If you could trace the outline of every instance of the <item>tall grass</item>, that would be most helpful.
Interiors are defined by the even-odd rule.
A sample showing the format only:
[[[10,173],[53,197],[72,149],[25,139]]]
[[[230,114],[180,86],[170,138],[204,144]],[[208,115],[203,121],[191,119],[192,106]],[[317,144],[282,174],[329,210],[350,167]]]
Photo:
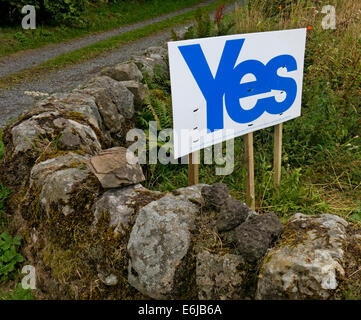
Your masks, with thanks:
[[[306,47],[302,110],[302,116],[284,124],[282,183],[278,192],[273,188],[272,177],[273,142],[273,128],[268,128],[254,133],[255,154],[256,204],[258,212],[276,211],[285,218],[296,211],[308,213],[330,212],[361,220],[361,134],[360,99],[361,61],[360,14],[361,4],[358,0],[338,1],[303,1],[289,0],[279,1],[251,0],[247,6],[239,7],[234,14],[225,18],[234,21],[234,26],[228,33],[245,33],[308,27]],[[243,157],[243,141],[238,137],[235,141],[235,170],[230,176],[215,176],[215,166],[200,165],[200,182],[205,183],[226,182],[235,198],[245,200],[245,169]],[[158,165],[155,169],[149,187],[170,190],[187,184],[187,165]],[[337,29],[323,30],[321,22],[325,15],[321,13],[322,7],[327,4],[335,5]],[[165,101],[170,97],[165,87],[166,96]]]

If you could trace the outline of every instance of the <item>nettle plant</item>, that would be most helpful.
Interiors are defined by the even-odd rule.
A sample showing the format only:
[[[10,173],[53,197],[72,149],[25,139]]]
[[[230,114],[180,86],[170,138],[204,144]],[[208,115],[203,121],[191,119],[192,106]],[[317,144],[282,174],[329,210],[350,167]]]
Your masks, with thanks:
[[[21,254],[17,252],[17,248],[21,245],[21,237],[16,236],[12,237],[5,232],[0,234],[0,283],[5,281],[11,278],[16,270],[17,264],[25,261]]]

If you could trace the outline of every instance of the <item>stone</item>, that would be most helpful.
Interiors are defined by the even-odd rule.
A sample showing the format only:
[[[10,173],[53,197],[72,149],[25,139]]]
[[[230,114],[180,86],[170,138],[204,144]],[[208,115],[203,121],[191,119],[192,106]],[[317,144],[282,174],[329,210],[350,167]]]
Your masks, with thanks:
[[[34,115],[28,119],[18,124],[11,129],[12,140],[14,147],[14,153],[25,152],[33,148],[35,140],[39,139],[41,135],[45,136],[46,134],[50,134],[54,132],[54,128],[49,125],[49,119],[59,116],[59,113],[55,111],[49,111]]]
[[[212,186],[205,186],[202,190],[202,195],[205,201],[207,207],[220,209],[224,204],[229,197],[230,199],[230,197],[227,185],[226,185],[222,183],[217,183]]]
[[[99,129],[102,129],[102,120],[93,96],[83,93],[74,91],[70,93],[56,93],[36,103],[34,107],[36,109],[40,109],[46,110],[50,107],[55,110],[64,115],[65,119],[68,115],[68,117],[77,116],[84,119],[86,121],[91,125]]]
[[[175,195],[167,195],[158,200],[151,202],[140,210],[131,232],[128,244],[129,262],[128,283],[145,295],[155,299],[165,299],[178,297],[182,279],[189,276],[187,266],[182,263],[186,256],[191,246],[191,230],[194,228],[195,216],[200,209],[199,206],[187,200],[178,199]]]
[[[232,232],[239,253],[249,265],[255,265],[259,263],[273,243],[283,232],[283,227],[277,216],[272,211],[270,214],[262,215],[256,215],[252,216],[245,222],[241,224],[236,228]]]
[[[59,128],[64,128],[59,139],[58,144],[59,148],[65,150],[74,150],[78,149],[82,150],[87,153],[91,154],[95,154],[101,151],[102,148],[97,136],[91,127],[85,125],[72,120],[62,118],[60,119],[54,119],[53,124]]]
[[[80,166],[82,163],[85,167],[89,156],[84,156],[70,152],[65,155],[59,156],[39,163],[34,166],[31,171],[30,176],[30,185],[33,186],[38,187],[42,185],[47,177],[55,172],[55,171],[75,166]]]
[[[112,274],[109,275],[105,277],[100,272],[98,275],[99,278],[105,285],[110,286],[116,286],[118,283],[118,277],[116,275]]]
[[[256,297],[258,299],[329,299],[334,291],[338,286],[337,275],[344,276],[343,262],[344,254],[344,245],[347,240],[347,229],[348,223],[343,219],[335,215],[325,214],[314,216],[309,216],[299,213],[290,218],[286,225],[284,235],[279,245],[269,251],[265,259],[260,272]]]
[[[145,50],[145,54],[148,56],[150,56],[155,55],[160,57],[160,59],[163,58],[167,57],[168,53],[168,52],[165,48],[157,46],[153,46],[155,47],[150,47]]]
[[[81,144],[81,141],[78,135],[75,134],[70,131],[65,131],[67,132],[64,132],[59,140],[59,146],[61,149],[70,150],[75,150],[79,148]]]
[[[154,70],[157,66],[162,70],[168,72],[168,67],[164,59],[157,59],[145,56],[132,56],[132,59],[142,73],[145,73],[149,75],[147,76],[153,77],[154,75]]]
[[[40,201],[41,205],[45,211],[48,216],[51,214],[51,208],[53,204],[57,204],[61,203],[61,212],[66,216],[74,212],[74,210],[71,206],[69,201],[71,200],[75,193],[78,189],[79,185],[86,182],[88,178],[91,173],[87,168],[70,168],[62,170],[56,171],[52,174],[47,177],[43,184],[42,190],[40,194]]]
[[[102,213],[108,212],[110,217],[110,226],[115,227],[114,231],[120,234],[124,234],[125,230],[131,226],[131,219],[135,212],[134,206],[137,200],[138,194],[137,190],[147,190],[140,184],[129,186],[124,188],[106,191],[96,203],[94,215],[95,215],[95,225],[98,221]]]
[[[89,166],[94,174],[100,182],[103,188],[115,188],[139,183],[145,180],[142,170],[133,153],[122,147],[116,147],[110,149],[104,150],[97,155],[92,157],[89,162]]]
[[[108,67],[104,69],[101,73],[101,75],[110,77],[111,78],[117,81],[124,81],[133,80],[137,82],[141,82],[143,78],[142,74],[135,63],[133,62],[128,62],[126,63],[122,63],[112,67]]]
[[[253,212],[246,204],[232,198],[227,198],[225,202],[218,213],[217,212],[216,224],[218,232],[224,232],[232,230],[242,223],[246,221],[247,219]]]
[[[150,93],[147,85],[133,80],[129,80],[131,81],[122,81],[121,83],[129,90],[133,93],[134,97],[134,103],[137,109],[140,110],[144,101],[148,98],[149,100],[150,94]]]
[[[175,31],[175,33],[177,37],[178,40],[184,40],[185,38],[185,36],[188,31],[189,27],[183,27]]]
[[[99,129],[102,129],[103,122],[97,106],[95,102],[95,98],[87,94],[83,94],[78,92],[73,92],[69,94],[64,98],[59,101],[65,103],[67,108],[74,112],[78,112],[82,114],[85,120],[86,120],[92,125]]]
[[[134,95],[121,83],[106,76],[100,76],[92,79],[86,84],[75,90],[75,92],[84,93],[94,96],[98,109],[103,119],[103,122],[106,128],[112,133],[116,133],[120,132],[126,119],[130,119],[135,115],[134,102]]]
[[[204,205],[204,200],[202,196],[202,189],[209,185],[203,184],[199,184],[195,185],[182,188],[177,189],[172,192],[171,195],[174,195],[177,199],[186,200],[203,205]]]
[[[32,119],[29,119],[16,126],[11,129],[12,140],[14,147],[14,153],[17,154],[20,152],[25,152],[33,148],[33,141],[37,138],[42,134],[46,134],[46,131],[40,127],[36,121]]]
[[[244,280],[245,272],[238,270],[242,269],[243,261],[241,257],[233,254],[228,254],[222,255],[209,253],[208,251],[203,251],[197,254],[196,275],[196,281],[198,289],[198,298],[201,300],[231,300],[242,299],[242,287]]]

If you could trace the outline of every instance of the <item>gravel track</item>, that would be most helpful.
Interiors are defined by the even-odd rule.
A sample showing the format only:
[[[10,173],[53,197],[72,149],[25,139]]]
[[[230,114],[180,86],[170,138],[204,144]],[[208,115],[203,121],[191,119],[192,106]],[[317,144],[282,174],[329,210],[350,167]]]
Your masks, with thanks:
[[[133,55],[138,55],[144,50],[152,46],[158,46],[171,39],[170,31],[166,30],[131,42],[123,45],[117,49],[100,55],[94,59],[62,69],[58,71],[47,74],[36,80],[23,83],[10,89],[0,89],[0,109],[1,113],[0,120],[0,128],[5,126],[11,120],[17,117],[34,103],[35,99],[31,96],[25,95],[24,91],[37,91],[50,94],[57,92],[68,92],[98,74],[104,67],[127,61]],[[226,12],[230,12],[234,8],[233,4],[229,4],[226,8]],[[174,28],[176,30],[185,26]]]
[[[217,0],[206,0],[200,4],[163,15],[144,21],[129,25],[124,26],[105,32],[93,34],[83,37],[83,38],[71,40],[63,43],[48,45],[44,47],[36,49],[28,50],[0,58],[0,78],[25,69],[36,66],[48,60],[55,58],[60,55],[66,53],[76,50],[121,34],[147,26],[190,11],[199,6],[204,6],[216,1]]]

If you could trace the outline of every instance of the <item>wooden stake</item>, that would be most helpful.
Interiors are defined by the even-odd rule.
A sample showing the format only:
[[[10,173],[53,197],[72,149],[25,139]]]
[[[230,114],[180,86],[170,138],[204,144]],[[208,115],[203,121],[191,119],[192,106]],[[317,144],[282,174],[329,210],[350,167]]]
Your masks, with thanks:
[[[189,153],[188,170],[188,185],[191,186],[199,183],[199,151],[198,151],[190,154]]]
[[[277,188],[279,186],[281,179],[281,171],[282,151],[282,133],[283,125],[282,123],[275,126],[274,137],[274,186]]]
[[[255,210],[255,197],[254,176],[254,161],[253,140],[253,133],[250,133],[244,136],[245,152],[245,158],[247,171],[246,178],[246,197],[247,205],[253,210]]]

